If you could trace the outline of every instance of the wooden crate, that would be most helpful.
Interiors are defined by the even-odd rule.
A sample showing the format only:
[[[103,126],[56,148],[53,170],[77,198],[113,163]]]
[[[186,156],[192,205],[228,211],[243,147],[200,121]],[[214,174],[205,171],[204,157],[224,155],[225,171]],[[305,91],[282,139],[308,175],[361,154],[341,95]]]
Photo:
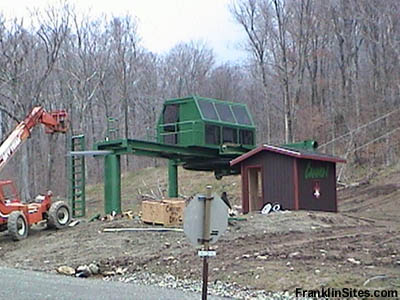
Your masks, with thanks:
[[[142,221],[148,223],[156,224],[160,224],[166,226],[177,225],[182,224],[183,220],[183,214],[185,206],[185,201],[177,199],[167,199],[169,200],[157,201],[142,201]]]

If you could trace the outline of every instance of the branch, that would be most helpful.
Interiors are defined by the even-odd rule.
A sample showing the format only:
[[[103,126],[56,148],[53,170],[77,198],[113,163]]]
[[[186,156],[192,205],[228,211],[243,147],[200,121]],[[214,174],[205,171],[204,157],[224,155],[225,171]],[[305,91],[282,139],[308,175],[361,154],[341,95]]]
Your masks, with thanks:
[[[4,113],[12,119],[19,123],[21,121],[18,118],[4,107],[2,106],[0,106],[0,111],[4,112]]]

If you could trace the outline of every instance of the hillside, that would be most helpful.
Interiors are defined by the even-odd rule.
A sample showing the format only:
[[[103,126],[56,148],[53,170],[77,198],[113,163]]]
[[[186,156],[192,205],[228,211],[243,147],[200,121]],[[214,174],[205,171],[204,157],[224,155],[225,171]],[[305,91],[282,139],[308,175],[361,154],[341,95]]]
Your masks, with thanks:
[[[400,263],[400,168],[392,168],[380,173],[368,183],[355,187],[343,189],[338,192],[339,204],[339,213],[308,212],[304,211],[280,213],[265,215],[255,214],[247,215],[247,221],[233,222],[225,234],[216,245],[217,258],[210,261],[210,285],[214,294],[244,298],[250,295],[267,295],[269,291],[288,291],[292,294],[297,286],[306,289],[326,287],[341,287],[383,289],[400,289],[399,269]],[[183,234],[178,232],[168,232],[104,233],[102,229],[112,227],[149,227],[136,218],[132,220],[118,218],[112,221],[82,222],[75,227],[57,231],[34,229],[28,239],[14,243],[4,233],[0,236],[2,265],[53,272],[59,267],[65,265],[75,268],[81,265],[93,263],[98,264],[103,279],[155,284],[191,290],[200,290],[201,262],[192,246],[188,244]],[[125,174],[123,178],[123,210],[133,209],[138,214],[140,199],[138,192],[150,194],[166,186],[166,168],[149,168],[130,174]],[[206,184],[212,184],[217,191],[225,190],[235,203],[239,205],[240,177],[230,177],[218,182],[213,179],[212,174],[180,171],[181,193],[187,196],[203,191]],[[102,212],[102,185],[88,187],[88,218],[97,212]]]
[[[140,211],[140,204],[142,199],[141,195],[149,195],[161,199],[161,195],[167,197],[168,182],[166,166],[157,168],[152,167],[139,170],[135,172],[126,173],[122,175],[121,183],[122,189],[122,210],[132,210],[137,213]],[[219,194],[225,191],[228,193],[229,200],[233,203],[239,205],[241,204],[240,192],[240,176],[231,176],[225,177],[221,180],[216,180],[212,172],[199,172],[187,171],[180,167],[178,170],[179,194],[187,199],[197,193],[205,193],[205,189],[207,185],[211,185],[214,191]],[[104,214],[103,195],[103,184],[98,184],[87,187],[87,215],[91,216],[97,213]]]

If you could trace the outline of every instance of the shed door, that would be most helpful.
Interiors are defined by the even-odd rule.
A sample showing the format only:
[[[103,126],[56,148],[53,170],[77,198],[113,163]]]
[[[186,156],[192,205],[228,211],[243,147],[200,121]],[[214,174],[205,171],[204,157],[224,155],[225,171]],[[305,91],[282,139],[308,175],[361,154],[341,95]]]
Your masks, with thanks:
[[[249,211],[258,211],[262,209],[263,204],[262,181],[262,176],[261,167],[249,167],[247,173],[248,171],[248,186],[249,192],[248,190],[249,200]]]

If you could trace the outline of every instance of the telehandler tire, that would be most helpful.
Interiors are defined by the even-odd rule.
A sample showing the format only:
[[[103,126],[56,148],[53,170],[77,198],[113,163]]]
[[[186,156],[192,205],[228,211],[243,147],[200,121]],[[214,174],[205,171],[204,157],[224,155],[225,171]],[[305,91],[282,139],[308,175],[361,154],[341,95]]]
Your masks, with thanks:
[[[7,225],[9,235],[11,236],[13,240],[18,241],[26,238],[28,234],[29,228],[25,215],[19,211],[14,211],[12,212],[11,212],[8,218]]]
[[[68,226],[71,220],[71,211],[68,205],[61,201],[58,201],[53,203],[50,207],[48,214],[47,226],[48,228],[52,228],[61,229]]]

